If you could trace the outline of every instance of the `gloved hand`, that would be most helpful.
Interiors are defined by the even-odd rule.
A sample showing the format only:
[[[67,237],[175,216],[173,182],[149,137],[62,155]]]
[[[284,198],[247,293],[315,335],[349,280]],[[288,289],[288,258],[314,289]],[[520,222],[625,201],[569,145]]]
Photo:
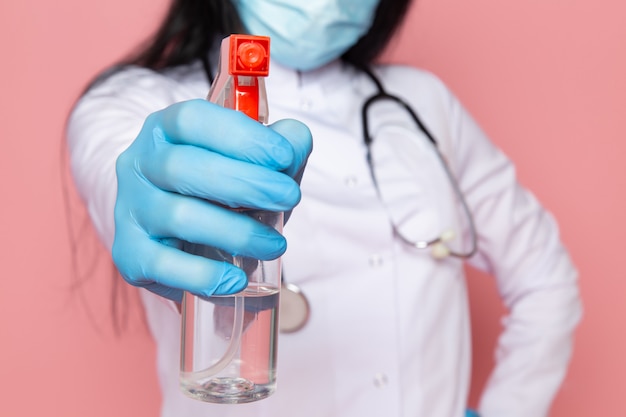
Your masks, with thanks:
[[[471,409],[467,409],[465,415],[465,417],[480,417],[478,413],[475,411]]]
[[[240,113],[203,100],[193,100],[173,105],[149,116],[137,138],[118,158],[116,166],[118,185],[115,213],[115,237],[112,250],[113,259],[122,276],[132,285],[146,288],[153,292],[176,301],[181,301],[183,289],[201,296],[236,293],[247,286],[246,273],[229,263],[211,260],[181,251],[181,240],[216,247],[233,254],[267,260],[280,256],[286,249],[285,239],[274,229],[228,208],[244,207],[274,211],[289,211],[300,201],[299,178],[311,149],[311,134],[306,126],[294,120],[284,120],[267,127]]]

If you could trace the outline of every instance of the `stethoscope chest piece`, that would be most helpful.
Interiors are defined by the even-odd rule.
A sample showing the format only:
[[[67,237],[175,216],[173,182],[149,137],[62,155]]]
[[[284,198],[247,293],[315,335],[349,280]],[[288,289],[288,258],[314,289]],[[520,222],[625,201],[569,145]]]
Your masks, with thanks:
[[[296,285],[288,283],[283,283],[281,288],[279,316],[279,328],[281,333],[293,333],[303,328],[306,324],[309,318],[310,312],[310,306],[306,297]]]

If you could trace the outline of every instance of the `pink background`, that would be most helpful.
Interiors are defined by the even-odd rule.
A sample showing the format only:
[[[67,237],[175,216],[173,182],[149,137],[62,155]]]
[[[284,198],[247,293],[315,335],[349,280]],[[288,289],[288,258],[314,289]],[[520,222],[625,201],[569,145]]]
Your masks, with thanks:
[[[418,0],[401,35],[384,59],[417,65],[432,70],[449,84],[498,145],[516,161],[521,179],[561,221],[562,235],[580,269],[585,315],[578,333],[573,364],[550,415],[558,417],[626,417],[625,250],[620,237],[626,229],[626,169],[622,161],[625,152],[626,70],[626,3],[622,0],[537,0],[515,1],[489,0]],[[0,260],[5,271],[0,282],[0,416],[156,416],[159,397],[155,379],[153,346],[136,307],[128,310],[128,331],[116,337],[110,318],[110,270],[106,258],[94,266],[93,279],[78,287],[72,279],[70,246],[64,214],[60,159],[64,120],[72,103],[90,77],[146,37],[165,8],[166,0],[110,0],[105,2],[25,0],[0,2],[0,50],[2,54],[0,85],[0,128],[2,144],[0,171],[2,186]],[[491,350],[500,324],[497,316],[502,310],[490,278],[474,273],[470,274],[476,365],[472,402],[484,381],[492,360]],[[76,226],[82,214],[75,195],[69,195]],[[100,249],[87,239],[80,244],[81,253]],[[137,302],[132,291],[126,291],[131,307]]]

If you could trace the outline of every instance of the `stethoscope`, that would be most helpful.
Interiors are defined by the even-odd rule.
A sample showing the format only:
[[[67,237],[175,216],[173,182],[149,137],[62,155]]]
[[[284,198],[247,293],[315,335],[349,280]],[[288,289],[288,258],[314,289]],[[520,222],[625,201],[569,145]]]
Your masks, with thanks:
[[[470,238],[470,247],[468,251],[455,251],[450,248],[449,242],[456,238],[455,233],[451,230],[445,230],[436,238],[429,240],[415,240],[407,238],[400,230],[393,221],[390,222],[394,233],[403,243],[413,248],[421,250],[430,249],[432,257],[440,260],[450,256],[458,258],[469,258],[477,252],[477,235],[474,220],[459,185],[439,148],[438,143],[410,105],[401,98],[386,91],[381,82],[368,67],[360,67],[359,69],[370,78],[377,88],[376,92],[364,101],[361,112],[362,122],[363,141],[366,146],[366,159],[373,182],[380,198],[380,186],[376,176],[372,157],[371,146],[373,142],[369,124],[369,112],[373,104],[388,101],[395,103],[405,110],[418,128],[427,138],[433,146],[436,156],[444,170],[446,176],[467,220]],[[310,312],[310,305],[308,299],[299,287],[286,281],[283,274],[280,302],[280,332],[285,333],[293,333],[303,328],[309,320]],[[203,61],[203,66],[210,83],[213,77],[207,62]]]
[[[466,251],[455,251],[450,248],[449,242],[457,237],[452,230],[445,230],[436,238],[429,240],[415,240],[407,238],[392,220],[391,224],[394,234],[405,244],[416,249],[422,250],[429,249],[432,257],[440,260],[450,256],[458,258],[471,258],[477,251],[477,235],[473,217],[459,185],[439,148],[438,143],[410,105],[401,98],[386,91],[380,81],[369,68],[360,68],[377,87],[377,92],[365,100],[361,111],[363,139],[366,149],[367,164],[375,186],[380,198],[380,188],[374,168],[371,149],[373,139],[370,133],[369,118],[369,112],[373,104],[388,101],[395,103],[405,110],[415,124],[434,147],[435,153],[444,170],[446,176],[467,220],[470,239],[470,248]],[[283,283],[281,291],[280,320],[280,332],[285,333],[293,333],[303,328],[308,321],[310,314],[310,305],[308,299],[299,287],[292,283],[286,282],[283,276]]]
[[[413,240],[406,237],[392,221],[391,224],[395,234],[404,243],[417,249],[426,249],[430,248],[432,256],[436,259],[442,259],[450,256],[460,258],[469,258],[477,252],[477,235],[473,217],[458,183],[439,148],[438,143],[410,105],[398,96],[392,95],[387,92],[380,81],[369,68],[362,68],[363,72],[370,78],[377,87],[378,91],[364,102],[361,113],[362,119],[363,139],[367,149],[367,163],[375,186],[380,196],[380,188],[376,176],[372,160],[371,147],[373,140],[370,134],[368,113],[373,104],[383,101],[390,101],[395,103],[405,110],[419,129],[428,139],[433,146],[436,155],[443,168],[450,185],[460,204],[467,221],[471,245],[469,250],[465,252],[452,250],[447,243],[456,237],[454,231],[446,230],[433,240]]]

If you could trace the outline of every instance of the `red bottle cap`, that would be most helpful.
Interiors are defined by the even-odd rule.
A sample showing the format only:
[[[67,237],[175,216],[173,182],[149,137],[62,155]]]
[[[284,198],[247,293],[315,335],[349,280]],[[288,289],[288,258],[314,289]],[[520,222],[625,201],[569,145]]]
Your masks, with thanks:
[[[230,60],[229,71],[231,75],[258,76],[267,76],[269,72],[269,47],[270,41],[268,37],[245,35],[231,35],[230,44]]]

